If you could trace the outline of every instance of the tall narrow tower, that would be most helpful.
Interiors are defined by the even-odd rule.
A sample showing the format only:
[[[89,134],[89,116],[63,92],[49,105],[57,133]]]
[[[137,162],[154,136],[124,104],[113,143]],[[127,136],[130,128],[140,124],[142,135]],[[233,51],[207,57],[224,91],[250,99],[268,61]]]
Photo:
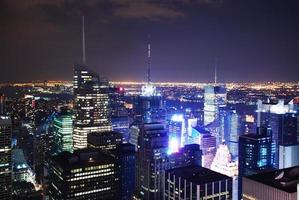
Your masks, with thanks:
[[[85,66],[86,64],[86,56],[85,41],[85,23],[84,16],[82,16],[82,61]]]
[[[149,84],[151,81],[151,45],[149,40],[148,45],[148,50],[147,63],[148,61],[147,66],[147,83]],[[150,37],[149,38],[150,40]]]

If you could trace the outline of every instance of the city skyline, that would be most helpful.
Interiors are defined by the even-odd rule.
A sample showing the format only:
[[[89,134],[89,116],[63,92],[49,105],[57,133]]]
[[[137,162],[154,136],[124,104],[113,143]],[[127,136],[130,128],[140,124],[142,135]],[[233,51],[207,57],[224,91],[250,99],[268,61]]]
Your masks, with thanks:
[[[116,0],[96,1],[65,1],[61,0],[49,1],[40,0],[27,2],[7,1],[1,2],[2,13],[0,22],[3,26],[0,30],[2,34],[0,52],[3,68],[0,76],[1,82],[8,82],[39,80],[71,80],[73,65],[81,62],[81,15],[85,15],[86,39],[86,53],[88,66],[102,76],[114,81],[146,81],[147,53],[147,36],[151,34],[152,56],[152,81],[199,82],[213,82],[215,60],[217,60],[219,82],[292,81],[297,81],[298,65],[297,56],[299,39],[295,37],[299,32],[298,23],[299,15],[296,11],[299,5],[291,1],[279,1],[268,3],[257,1],[236,2],[227,0],[167,1],[154,2],[145,0],[139,1],[122,1]]]

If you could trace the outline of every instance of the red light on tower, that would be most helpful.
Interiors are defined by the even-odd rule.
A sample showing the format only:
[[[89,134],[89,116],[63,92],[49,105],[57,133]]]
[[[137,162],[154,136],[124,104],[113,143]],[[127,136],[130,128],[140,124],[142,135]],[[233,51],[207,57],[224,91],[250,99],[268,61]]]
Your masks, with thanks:
[[[119,90],[121,92],[125,89],[122,87],[120,87]]]

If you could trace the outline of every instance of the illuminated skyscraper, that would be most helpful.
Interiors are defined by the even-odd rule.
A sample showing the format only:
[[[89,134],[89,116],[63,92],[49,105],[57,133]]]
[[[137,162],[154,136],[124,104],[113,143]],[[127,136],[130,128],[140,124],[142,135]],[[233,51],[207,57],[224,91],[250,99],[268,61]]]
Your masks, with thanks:
[[[192,135],[194,143],[199,144],[202,151],[202,166],[207,168],[211,168],[210,167],[213,161],[214,157],[216,153],[216,138],[213,136],[212,136],[210,132],[203,129],[204,128],[197,127],[196,128],[192,128]]]
[[[112,131],[108,131],[106,132],[93,132],[89,134],[88,135],[87,139],[88,145],[89,146],[87,147],[100,149],[104,151],[115,149],[118,144],[122,144],[122,135],[118,132]]]
[[[92,132],[103,132],[112,130],[109,107],[109,88],[108,83],[102,82],[100,80],[98,74],[95,73],[88,70],[86,66],[75,66],[74,85],[74,93],[75,97],[74,108],[74,131],[73,135],[74,149],[78,149],[87,147],[87,135]]]
[[[141,87],[141,95],[136,98],[134,102],[134,108],[135,120],[139,125],[143,123],[159,122],[163,122],[165,119],[165,110],[164,105],[163,98],[159,92],[157,91],[155,86],[152,82],[151,77],[151,45],[152,44],[148,43],[147,65],[147,83]]]
[[[87,199],[91,200],[104,199],[111,200],[120,198],[119,177],[119,165],[115,158],[111,156],[102,153],[98,150],[94,149],[82,149],[78,150],[75,150],[74,153],[64,152],[56,156],[51,157],[50,162],[50,173],[49,194],[50,200],[58,200],[62,199],[67,200],[80,200]]]
[[[5,116],[0,116],[0,168],[0,199],[7,199],[7,200],[11,199],[12,191],[12,171],[11,173],[12,168],[11,155],[11,147],[12,127],[12,123],[10,118]]]
[[[168,144],[168,135],[166,130],[164,124],[158,123],[145,123],[141,128],[139,143],[139,147],[137,153],[137,176],[136,183],[138,196],[142,199],[149,200],[157,200],[161,199],[162,195],[162,172],[165,168],[167,154]]]
[[[188,167],[184,167],[175,169],[167,170],[164,176],[164,197],[163,199],[167,200],[188,199],[192,200],[207,199],[219,199],[228,200],[232,199],[232,178],[200,166],[192,166]]]
[[[225,143],[227,144],[230,152],[231,152],[233,160],[234,159],[236,159],[238,155],[238,145],[239,137],[241,134],[241,121],[240,117],[236,112],[236,110],[232,109],[227,109],[226,108],[225,113],[221,118],[220,122],[223,126],[223,130],[222,128],[223,133],[221,134],[222,136],[223,134]]]
[[[174,115],[173,115],[169,123],[169,137],[170,149],[171,147],[173,151],[177,152],[179,148],[183,147],[185,144],[186,131],[185,122],[184,116],[181,114],[176,114]]]
[[[299,145],[299,135],[298,118],[296,105],[292,101],[286,104],[283,100],[280,100],[276,103],[268,101],[269,102],[264,103],[258,99],[257,106],[257,127],[265,126],[271,129],[272,133],[272,163],[275,168],[279,168],[279,156],[280,152],[279,151],[280,147],[295,145]]]
[[[98,132],[111,131],[112,129],[110,114],[109,101],[109,86],[107,81],[102,81],[97,73],[94,72],[89,69],[86,64],[85,49],[85,41],[84,20],[83,16],[82,36],[82,40],[83,64],[74,66],[74,78],[73,82],[74,94],[74,126],[73,139],[74,149],[79,149],[87,147],[87,135],[91,132]]]
[[[219,112],[219,108],[222,107],[226,106],[226,90],[225,86],[219,85],[208,85],[204,87],[204,125],[206,125],[213,122],[216,119],[218,119]]]
[[[58,154],[64,151],[72,152],[73,150],[73,121],[72,116],[69,112],[65,111],[66,112],[61,113],[57,116],[54,117],[54,150],[56,154]]]
[[[251,134],[243,135],[239,137],[239,174],[240,178],[258,173],[266,169],[272,169],[271,156],[272,138],[270,132],[265,128],[260,128],[257,134]],[[241,196],[242,180],[239,180],[239,197]]]
[[[230,177],[234,177],[238,175],[238,167],[237,162],[232,161],[232,158],[227,145],[223,144],[220,144],[218,148],[215,156],[211,166],[211,170],[215,171],[228,176]]]

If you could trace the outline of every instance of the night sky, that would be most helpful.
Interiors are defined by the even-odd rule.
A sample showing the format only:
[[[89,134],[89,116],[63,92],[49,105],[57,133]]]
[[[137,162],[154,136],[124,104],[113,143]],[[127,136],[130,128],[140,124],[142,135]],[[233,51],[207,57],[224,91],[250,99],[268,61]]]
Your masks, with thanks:
[[[120,81],[134,80],[139,81],[146,79],[146,56],[148,35],[151,34],[152,52],[152,81],[202,82],[213,81],[214,60],[218,60],[219,80],[223,82],[242,81],[299,81],[299,0],[160,0],[41,0],[0,0],[0,82],[11,81],[52,80],[72,80],[74,63],[81,63],[81,15],[85,15],[87,64],[101,75],[111,80]]]

